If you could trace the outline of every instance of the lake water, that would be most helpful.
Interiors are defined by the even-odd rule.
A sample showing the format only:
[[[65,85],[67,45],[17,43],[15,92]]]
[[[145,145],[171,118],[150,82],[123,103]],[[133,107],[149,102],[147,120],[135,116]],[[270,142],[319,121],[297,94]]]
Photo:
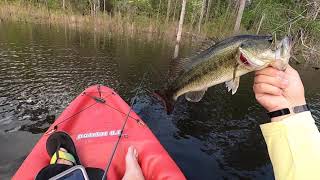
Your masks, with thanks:
[[[189,179],[274,179],[271,165],[259,125],[268,121],[264,111],[256,102],[252,90],[252,73],[241,78],[240,87],[236,95],[228,94],[223,84],[209,89],[203,100],[198,103],[190,103],[180,98],[172,115],[167,115],[160,103],[150,96],[150,91],[160,88],[165,82],[174,48],[172,42],[158,34],[127,35],[106,33],[82,32],[61,27],[15,23],[0,23],[0,175],[1,179],[10,179],[41,135],[59,115],[72,100],[88,86],[96,84],[106,85],[114,89],[128,102],[134,95],[143,75],[148,74],[142,84],[144,91],[138,95],[138,100],[133,109],[140,115]],[[311,107],[313,115],[318,125],[320,121],[320,86],[319,79],[320,71],[307,66],[293,65],[301,74],[305,86],[307,99]],[[182,57],[188,55],[193,51],[192,39],[183,43],[180,53]]]

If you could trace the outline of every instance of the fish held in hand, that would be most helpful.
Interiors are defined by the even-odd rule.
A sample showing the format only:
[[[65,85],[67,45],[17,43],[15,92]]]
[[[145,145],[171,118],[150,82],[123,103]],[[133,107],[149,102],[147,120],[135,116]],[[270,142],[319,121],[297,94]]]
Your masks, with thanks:
[[[292,44],[292,39],[288,37],[284,37],[277,45],[276,48],[272,48],[273,41],[272,36],[242,35],[228,38],[215,44],[207,49],[197,54],[187,58],[179,59],[178,68],[179,72],[176,78],[168,83],[167,87],[163,90],[157,91],[155,94],[162,100],[166,107],[168,114],[173,110],[174,103],[180,96],[184,95],[186,99],[191,102],[199,102],[203,97],[207,89],[218,84],[225,83],[228,90],[235,94],[239,86],[241,76],[250,72],[262,69],[266,67],[271,66],[281,70],[285,69],[289,61]]]

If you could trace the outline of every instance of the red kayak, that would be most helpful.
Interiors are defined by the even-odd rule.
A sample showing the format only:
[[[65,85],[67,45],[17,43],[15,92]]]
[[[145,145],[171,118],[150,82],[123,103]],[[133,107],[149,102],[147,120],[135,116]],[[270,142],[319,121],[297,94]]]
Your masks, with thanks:
[[[130,113],[121,138],[117,148],[107,175],[107,179],[121,179],[125,171],[125,157],[128,147],[132,145],[136,148],[139,153],[139,162],[146,180],[161,179],[173,179],[175,180],[186,179],[178,167],[157,139],[146,125],[137,114],[130,110],[129,105],[116,93],[110,88],[102,86],[92,86],[87,89],[74,100],[71,103],[60,116],[49,128],[39,140],[16,173],[13,178],[18,180],[25,179],[34,179],[37,174],[41,169],[49,164],[51,159],[46,150],[46,141],[50,134],[56,131],[63,131],[69,134],[74,141],[77,151],[79,157],[83,166],[87,166],[105,169],[117,141],[123,125],[129,112]]]

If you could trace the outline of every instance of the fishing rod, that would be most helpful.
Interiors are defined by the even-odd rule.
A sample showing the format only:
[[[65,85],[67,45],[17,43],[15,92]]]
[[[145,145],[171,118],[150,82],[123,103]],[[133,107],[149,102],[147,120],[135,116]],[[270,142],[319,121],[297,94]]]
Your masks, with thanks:
[[[112,153],[103,174],[102,179],[103,180],[108,179],[106,178],[107,174],[107,173],[110,167],[114,156],[120,141],[125,127],[126,125],[131,112],[132,112],[133,106],[136,100],[138,93],[142,86],[142,84],[144,80],[146,73],[145,71],[136,92],[130,104],[130,108],[128,113],[127,114],[125,118],[125,120],[120,131],[120,133],[112,151]]]

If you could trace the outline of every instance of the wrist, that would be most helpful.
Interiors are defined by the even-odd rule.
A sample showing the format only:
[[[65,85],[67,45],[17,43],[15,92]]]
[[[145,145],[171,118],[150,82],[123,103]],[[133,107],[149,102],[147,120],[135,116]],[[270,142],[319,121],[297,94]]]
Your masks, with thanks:
[[[281,121],[281,120],[286,118],[292,115],[291,112],[292,112],[291,108],[279,108],[279,109],[271,111],[270,111],[267,113],[270,118],[271,118],[271,122],[274,122]]]
[[[305,98],[302,99],[293,103],[292,104],[291,106],[292,108],[298,106],[305,105],[306,103],[306,102]]]

